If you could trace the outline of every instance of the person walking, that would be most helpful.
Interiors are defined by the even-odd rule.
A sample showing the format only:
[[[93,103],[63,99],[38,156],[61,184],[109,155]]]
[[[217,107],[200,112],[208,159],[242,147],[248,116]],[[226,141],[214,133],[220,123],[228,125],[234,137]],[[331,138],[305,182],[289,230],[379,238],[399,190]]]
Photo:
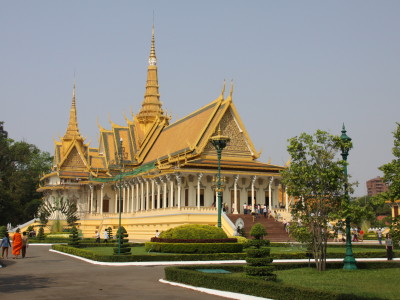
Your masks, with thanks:
[[[11,246],[11,244],[9,238],[9,234],[7,233],[5,233],[5,235],[2,239],[0,244],[2,252],[1,257],[3,260],[4,258],[8,259],[8,250]],[[5,258],[4,255],[4,254],[6,254]]]
[[[104,243],[108,243],[109,235],[107,229],[105,229],[103,233],[104,241]]]
[[[377,232],[379,244],[382,245],[382,230],[379,228]]]
[[[23,232],[22,239],[22,258],[25,258],[26,254],[26,249],[28,248],[28,244],[29,245],[27,232]]]
[[[96,229],[95,233],[96,243],[100,243],[100,234]]]
[[[16,260],[21,253],[22,245],[22,237],[20,233],[20,228],[18,228],[14,234],[13,237],[12,253],[14,257],[12,258]]]
[[[364,237],[364,233],[363,229],[360,229],[359,233],[360,241],[363,242]]]
[[[386,236],[386,242],[385,240],[387,255],[387,260],[392,260],[393,258],[393,241],[389,233],[387,233]]]

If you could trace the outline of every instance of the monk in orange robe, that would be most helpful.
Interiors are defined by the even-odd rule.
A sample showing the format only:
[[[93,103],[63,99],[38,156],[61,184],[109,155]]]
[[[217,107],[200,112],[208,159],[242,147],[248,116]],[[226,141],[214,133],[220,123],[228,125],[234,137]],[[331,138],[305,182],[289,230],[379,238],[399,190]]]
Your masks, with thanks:
[[[18,255],[20,255],[21,250],[23,245],[22,241],[22,237],[20,233],[20,229],[18,228],[15,233],[13,237],[12,254],[15,256],[12,258],[16,259]]]

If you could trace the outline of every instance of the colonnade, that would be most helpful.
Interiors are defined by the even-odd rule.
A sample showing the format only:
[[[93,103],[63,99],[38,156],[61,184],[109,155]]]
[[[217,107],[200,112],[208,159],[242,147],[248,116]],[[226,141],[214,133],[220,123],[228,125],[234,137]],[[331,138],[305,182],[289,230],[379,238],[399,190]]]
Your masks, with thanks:
[[[183,206],[193,207],[210,206],[215,205],[216,196],[215,175],[199,173],[193,174],[172,173],[150,178],[140,176],[110,183],[90,183],[87,188],[87,212],[100,214],[105,213],[118,213],[119,196],[122,200],[122,212],[129,213],[165,208],[175,207],[179,209]],[[223,194],[223,201],[229,207],[229,211],[235,214],[242,213],[241,208],[243,204],[254,206],[258,204],[267,205],[271,208],[278,208],[283,205],[287,210],[291,202],[284,189],[279,182],[279,178],[272,176],[241,176],[237,174],[224,175],[226,182]],[[108,201],[106,208],[104,200]]]

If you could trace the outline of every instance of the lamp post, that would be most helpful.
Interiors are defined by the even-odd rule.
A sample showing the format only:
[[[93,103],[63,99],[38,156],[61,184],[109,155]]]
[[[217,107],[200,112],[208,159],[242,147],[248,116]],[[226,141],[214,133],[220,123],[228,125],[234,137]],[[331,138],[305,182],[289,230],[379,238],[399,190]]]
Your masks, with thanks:
[[[230,140],[230,138],[226,136],[222,136],[220,128],[219,127],[218,134],[210,138],[210,141],[217,151],[218,165],[218,174],[217,189],[217,193],[218,221],[218,227],[220,228],[222,227],[221,222],[222,196],[221,183],[221,159],[222,151]]]
[[[119,203],[118,207],[119,213],[119,224],[117,233],[118,235],[118,255],[122,254],[121,253],[121,244],[122,232],[121,227],[122,207],[122,183],[123,163],[123,149],[122,145],[123,139],[121,138],[119,142],[118,148],[119,152],[117,156],[118,158],[118,163],[120,168],[119,181]]]
[[[351,239],[350,216],[346,216],[346,255],[344,259],[344,264],[343,269],[352,270],[357,270],[356,261],[353,255]],[[340,137],[343,142],[341,150],[342,150],[341,156],[346,163],[344,167],[345,183],[345,198],[348,203],[350,201],[348,193],[348,186],[347,163],[347,159],[350,149],[349,142],[351,142],[351,138],[347,136],[346,131],[344,123],[342,129],[342,134]]]

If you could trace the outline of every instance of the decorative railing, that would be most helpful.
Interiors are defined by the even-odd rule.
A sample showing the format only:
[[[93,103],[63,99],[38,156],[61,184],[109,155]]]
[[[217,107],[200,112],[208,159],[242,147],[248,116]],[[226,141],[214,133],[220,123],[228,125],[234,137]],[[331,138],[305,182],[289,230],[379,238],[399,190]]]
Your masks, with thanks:
[[[182,208],[174,207],[169,207],[167,208],[163,208],[146,210],[133,212],[123,212],[121,215],[122,218],[132,217],[145,216],[156,216],[162,214],[176,214],[197,213],[195,214],[202,213],[209,213],[216,214],[218,210],[214,207],[180,207]],[[94,212],[85,214],[85,219],[97,219],[98,217],[107,218],[115,218],[119,217],[119,213],[100,213]]]

